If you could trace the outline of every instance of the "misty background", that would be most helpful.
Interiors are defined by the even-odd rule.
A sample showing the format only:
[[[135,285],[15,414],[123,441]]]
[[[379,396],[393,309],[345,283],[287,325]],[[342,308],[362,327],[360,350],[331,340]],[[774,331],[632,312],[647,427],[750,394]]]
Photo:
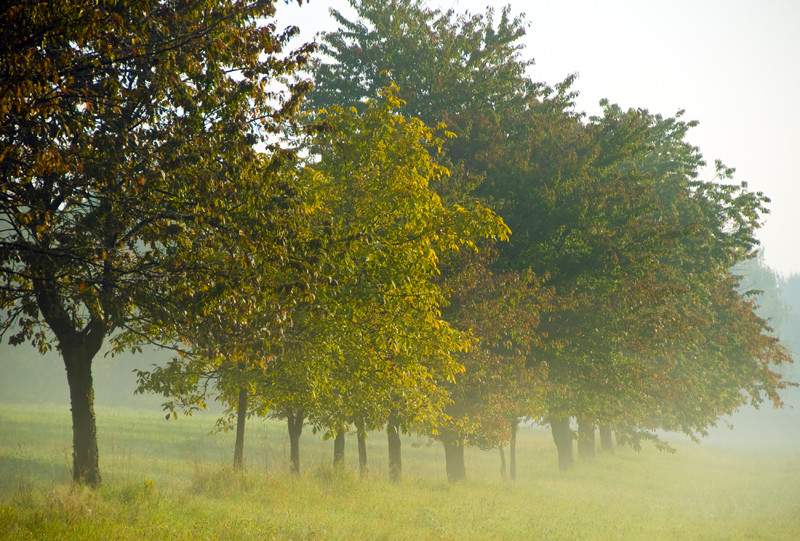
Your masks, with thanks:
[[[760,289],[760,316],[768,318],[784,346],[791,351],[797,363],[778,369],[791,380],[800,382],[800,283],[798,251],[794,250],[799,186],[793,157],[799,134],[800,108],[785,96],[800,80],[800,34],[795,29],[800,3],[789,0],[772,0],[758,4],[740,1],[675,2],[646,4],[617,0],[600,4],[586,0],[555,2],[511,0],[496,5],[511,4],[512,14],[527,13],[530,24],[524,43],[528,54],[536,59],[532,78],[553,84],[571,73],[578,73],[578,108],[594,113],[599,99],[606,97],[625,106],[644,107],[669,115],[684,107],[688,118],[701,120],[692,138],[710,161],[717,156],[738,169],[737,177],[773,198],[764,228],[759,233],[766,263],[753,260],[743,267],[742,291]],[[62,360],[56,351],[41,356],[28,344],[14,347],[0,343],[0,405],[44,403],[69,407],[69,393]],[[757,410],[748,406],[732,417],[722,418],[707,441],[753,445],[780,444],[800,446],[800,390],[791,388],[782,394],[787,408],[775,410],[766,402]],[[172,353],[153,349],[137,355],[97,355],[93,365],[96,405],[146,409],[161,415],[161,396],[133,394],[137,381],[132,371],[166,363]],[[312,0],[301,6],[280,4],[278,18],[285,24],[299,24],[302,33],[295,44],[312,39],[317,31],[333,29],[328,10],[331,6],[349,13],[347,3],[334,0]],[[477,12],[484,11],[487,0],[431,0],[431,7]]]
[[[63,361],[56,350],[41,356],[29,343],[14,347],[4,341],[0,346],[0,408],[4,404],[45,404],[69,407],[69,393]],[[777,368],[790,380],[800,383],[800,273],[785,277],[766,266],[761,258],[740,264],[736,273],[742,276],[741,292],[756,291],[759,316],[767,319],[784,346],[792,353],[795,363]],[[704,440],[704,444],[729,446],[736,445],[744,449],[781,447],[794,450],[800,447],[800,388],[791,388],[781,393],[786,407],[775,410],[769,402],[762,403],[759,408],[748,406],[741,408],[735,415],[722,417]],[[102,354],[97,356],[93,365],[95,405],[99,407],[120,407],[152,411],[154,415],[162,415],[161,404],[164,398],[151,394],[133,394],[136,387],[135,369],[148,370],[154,365],[162,365],[174,355],[172,351],[146,348],[141,354],[124,353],[112,357],[106,348]],[[682,435],[667,435],[667,439],[683,439]],[[212,411],[222,410],[211,405]]]

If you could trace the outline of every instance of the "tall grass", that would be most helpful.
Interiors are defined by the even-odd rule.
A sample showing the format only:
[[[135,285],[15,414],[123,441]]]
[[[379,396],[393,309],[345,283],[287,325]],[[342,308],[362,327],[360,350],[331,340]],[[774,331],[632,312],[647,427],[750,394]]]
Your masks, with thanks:
[[[358,478],[355,441],[349,438],[345,471],[331,470],[332,443],[306,432],[301,440],[303,474],[297,479],[288,474],[288,440],[283,424],[253,420],[248,423],[245,473],[231,470],[233,440],[230,434],[209,435],[215,419],[205,416],[166,421],[160,413],[100,408],[98,418],[103,485],[97,492],[70,485],[71,439],[69,413],[66,409],[2,405],[0,409],[0,539],[624,539],[800,539],[800,449],[759,453],[680,443],[676,454],[666,454],[647,448],[639,454],[625,448],[580,464],[567,474],[557,472],[555,450],[548,433],[539,429],[522,429],[518,446],[518,481],[502,482],[497,451],[467,450],[468,482],[453,485],[446,483],[442,447],[417,437],[403,440],[404,478],[398,485],[388,481],[385,435],[378,433],[369,436],[370,478]]]

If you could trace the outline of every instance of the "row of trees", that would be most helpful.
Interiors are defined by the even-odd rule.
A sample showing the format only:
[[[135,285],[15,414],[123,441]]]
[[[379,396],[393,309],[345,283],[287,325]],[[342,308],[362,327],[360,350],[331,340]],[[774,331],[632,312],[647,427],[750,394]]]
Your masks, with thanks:
[[[237,428],[234,464],[242,465],[245,420],[249,414],[285,418],[290,432],[292,470],[299,471],[299,438],[305,423],[335,438],[335,459],[341,461],[345,433],[387,429],[392,475],[400,476],[400,432],[418,431],[443,441],[450,480],[465,478],[463,446],[498,447],[512,441],[521,418],[550,423],[563,469],[572,463],[572,418],[588,439],[598,424],[636,443],[661,428],[700,436],[717,418],[748,401],[778,403],[786,383],[770,366],[791,360],[747,299],[738,293],[733,264],[752,256],[767,198],[730,182],[733,171],[717,163],[715,180],[700,180],[703,158],[684,138],[694,123],[603,103],[603,115],[588,118],[574,109],[573,78],[553,87],[534,82],[519,42],[525,24],[506,10],[473,16],[430,10],[421,2],[353,0],[354,21],[334,11],[340,29],[323,35],[319,56],[310,44],[288,52],[284,49],[297,28],[277,32],[272,1],[95,2],[70,0],[48,9],[31,0],[1,9],[8,37],[0,52],[0,171],[0,301],[4,310],[1,331],[12,343],[59,349],[67,371],[73,415],[75,482],[100,484],[90,364],[107,338],[117,351],[155,344],[176,350],[172,362],[138,373],[140,390],[164,394],[169,412],[192,411],[217,398],[228,407],[220,426]]]

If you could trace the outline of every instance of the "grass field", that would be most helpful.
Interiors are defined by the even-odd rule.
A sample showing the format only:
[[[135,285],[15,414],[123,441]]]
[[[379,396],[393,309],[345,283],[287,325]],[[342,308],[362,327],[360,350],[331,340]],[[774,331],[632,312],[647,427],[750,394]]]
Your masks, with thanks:
[[[511,483],[500,479],[498,452],[467,451],[468,482],[452,485],[446,482],[442,447],[422,439],[408,438],[403,441],[404,478],[398,485],[388,481],[385,436],[375,433],[368,438],[371,471],[369,479],[358,479],[355,439],[348,438],[346,471],[337,473],[329,468],[333,445],[308,432],[301,439],[302,476],[297,480],[287,473],[288,441],[283,424],[253,420],[248,425],[245,474],[234,473],[229,467],[233,445],[232,434],[209,435],[215,418],[203,416],[166,421],[161,413],[116,409],[97,409],[103,485],[97,492],[70,485],[71,437],[69,413],[66,408],[0,405],[0,539],[193,539],[741,539],[800,540],[800,449],[755,452],[677,442],[677,454],[666,454],[647,447],[640,454],[626,448],[578,465],[574,471],[564,474],[557,472],[555,449],[546,430],[522,429],[518,446],[518,481]]]

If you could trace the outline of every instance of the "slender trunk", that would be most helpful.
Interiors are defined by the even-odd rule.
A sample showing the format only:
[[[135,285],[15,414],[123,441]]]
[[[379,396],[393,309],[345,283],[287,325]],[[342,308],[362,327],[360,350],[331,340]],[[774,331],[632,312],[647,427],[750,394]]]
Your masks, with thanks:
[[[516,479],[517,468],[516,467],[516,441],[519,419],[515,418],[511,423],[510,446],[509,452],[510,456],[510,480],[515,481]]]
[[[366,433],[363,425],[357,428],[358,453],[360,477],[364,478],[369,475],[369,469],[367,457],[366,442]]]
[[[583,459],[591,459],[595,458],[596,454],[595,425],[593,421],[582,418],[578,418],[578,450],[579,456]]]
[[[340,469],[344,467],[345,439],[345,434],[344,429],[340,429],[335,433],[334,442],[334,453],[333,464],[335,468]]]
[[[288,427],[290,442],[290,472],[298,476],[300,472],[299,438],[302,432],[304,417],[303,413],[290,412],[287,416],[288,422]]]
[[[508,479],[507,478],[506,467],[506,460],[504,448],[501,444],[498,448],[499,449],[501,464],[501,478],[504,480]]]
[[[73,481],[79,484],[84,484],[91,487],[98,487],[101,483],[101,478],[99,470],[99,457],[97,439],[96,419],[93,406],[94,401],[93,382],[91,368],[93,353],[80,346],[73,348],[65,347],[62,343],[62,354],[65,365],[69,387],[73,430]]]
[[[391,422],[387,425],[388,445],[390,478],[395,482],[400,482],[402,475],[402,465],[401,448],[400,429],[399,424]]]
[[[599,428],[600,439],[601,447],[601,451],[612,454],[614,453],[614,446],[612,430],[610,425],[606,424],[601,424]]]
[[[573,441],[569,418],[551,418],[550,422],[552,434],[558,451],[558,463],[560,471],[568,471],[574,467]]]
[[[466,471],[464,457],[464,447],[462,443],[450,437],[443,437],[442,441],[445,451],[447,479],[450,483],[466,480]]]
[[[238,400],[236,412],[237,418],[235,445],[233,464],[234,470],[242,470],[244,462],[244,447],[245,425],[248,403],[248,394],[246,388],[240,387],[238,395]]]

